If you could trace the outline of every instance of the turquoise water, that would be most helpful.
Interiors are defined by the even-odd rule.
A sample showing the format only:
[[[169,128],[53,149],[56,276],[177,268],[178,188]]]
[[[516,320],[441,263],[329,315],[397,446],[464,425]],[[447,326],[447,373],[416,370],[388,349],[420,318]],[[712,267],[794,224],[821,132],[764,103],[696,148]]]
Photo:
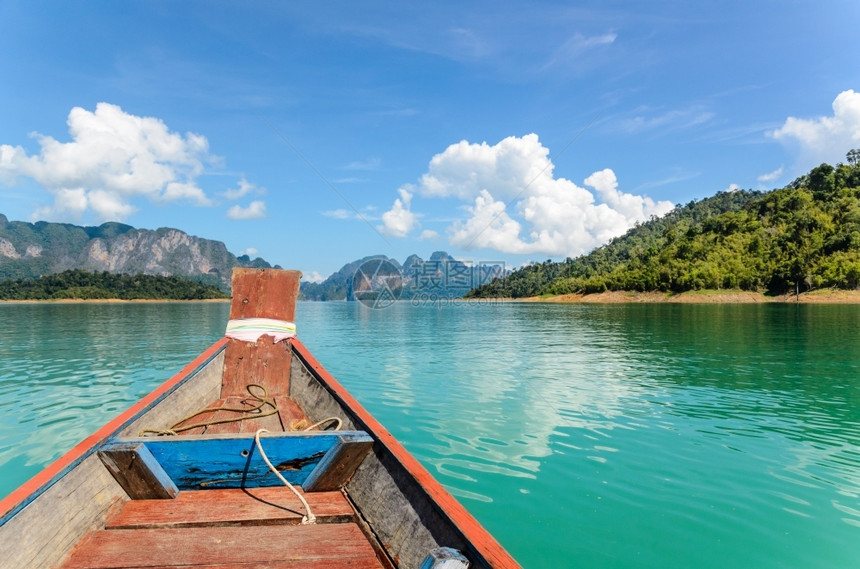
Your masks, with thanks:
[[[355,303],[300,303],[297,316],[299,335],[325,366],[527,567],[666,568],[839,568],[860,566],[860,306],[759,305],[551,305],[511,303],[416,306],[405,303],[374,311]],[[227,315],[226,304],[125,304],[117,305],[0,305],[0,496],[8,492],[172,373],[222,334]]]

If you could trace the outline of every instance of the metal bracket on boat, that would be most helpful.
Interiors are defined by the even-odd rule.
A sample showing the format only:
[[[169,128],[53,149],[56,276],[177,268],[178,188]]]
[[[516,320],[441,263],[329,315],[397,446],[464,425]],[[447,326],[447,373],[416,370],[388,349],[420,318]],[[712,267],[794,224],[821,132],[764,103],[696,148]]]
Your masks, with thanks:
[[[269,469],[256,449],[253,434],[241,435],[206,435],[171,437],[118,438],[110,441],[100,449],[99,456],[118,482],[132,499],[174,498],[181,490],[278,486],[282,484]],[[315,431],[295,433],[263,433],[267,454],[277,470],[292,484],[299,485],[307,492],[335,490],[347,483],[372,447],[373,439],[364,431]]]
[[[469,561],[457,550],[449,547],[441,547],[432,550],[420,565],[419,569],[468,569],[470,565]]]

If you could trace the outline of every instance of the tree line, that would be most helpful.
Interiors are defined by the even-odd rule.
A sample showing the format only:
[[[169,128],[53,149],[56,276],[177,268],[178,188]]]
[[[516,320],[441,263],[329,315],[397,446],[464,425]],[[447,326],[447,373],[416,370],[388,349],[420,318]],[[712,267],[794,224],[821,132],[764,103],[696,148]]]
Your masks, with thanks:
[[[13,279],[0,282],[0,300],[52,300],[75,299],[85,300],[104,299],[137,300],[196,300],[229,298],[216,287],[174,276],[116,274],[107,272],[95,273],[76,269],[32,279]]]
[[[857,150],[848,153],[848,164],[822,164],[784,188],[767,192],[745,191],[721,192],[712,197],[677,207],[666,215],[635,226],[624,235],[584,256],[559,262],[548,261],[524,267],[508,276],[471,291],[473,297],[522,297],[546,294],[593,293],[614,290],[679,292],[707,289],[734,289],[762,292],[775,295],[827,287],[849,289],[860,288],[860,163]]]

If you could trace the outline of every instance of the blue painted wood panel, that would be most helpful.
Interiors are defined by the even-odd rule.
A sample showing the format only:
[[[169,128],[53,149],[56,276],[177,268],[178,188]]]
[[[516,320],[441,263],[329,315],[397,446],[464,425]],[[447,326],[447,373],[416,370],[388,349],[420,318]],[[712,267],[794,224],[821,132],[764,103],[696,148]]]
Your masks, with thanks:
[[[184,490],[277,486],[282,484],[261,458],[252,435],[203,435],[194,436],[116,439],[107,445],[134,442],[143,443],[178,488]],[[329,452],[346,444],[367,444],[373,441],[364,431],[347,431],[333,432],[323,431],[306,433],[264,433],[261,437],[262,448],[274,466],[291,484],[302,485],[308,477]]]

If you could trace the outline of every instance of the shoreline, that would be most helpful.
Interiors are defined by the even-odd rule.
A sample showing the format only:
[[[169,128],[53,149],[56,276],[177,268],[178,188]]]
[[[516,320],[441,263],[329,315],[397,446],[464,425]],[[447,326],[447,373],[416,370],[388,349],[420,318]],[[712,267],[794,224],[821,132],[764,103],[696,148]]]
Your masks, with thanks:
[[[226,303],[230,303],[230,298],[224,299],[193,299],[189,300],[167,299],[68,299],[34,300],[0,300],[0,305],[7,304],[101,304],[124,303],[217,303],[221,302]]]
[[[525,297],[521,298],[453,299],[453,302],[513,302],[538,303],[603,304],[648,303],[707,304],[750,304],[773,303],[826,304],[860,304],[860,289],[854,290],[822,289],[802,293],[798,296],[791,294],[771,296],[756,292],[736,290],[704,290],[679,293],[620,291],[607,291],[599,293]],[[106,304],[139,303],[229,303],[231,298],[223,299],[196,299],[188,300],[166,299],[85,299],[23,300],[0,300],[0,306],[7,304]]]
[[[860,290],[838,290],[824,289],[801,293],[800,295],[790,294],[771,296],[756,292],[736,290],[718,290],[690,291],[678,293],[620,291],[610,291],[588,294],[567,294],[545,297],[530,297],[511,300],[525,302],[597,304],[646,303],[713,304],[797,303],[802,304],[860,304]]]

